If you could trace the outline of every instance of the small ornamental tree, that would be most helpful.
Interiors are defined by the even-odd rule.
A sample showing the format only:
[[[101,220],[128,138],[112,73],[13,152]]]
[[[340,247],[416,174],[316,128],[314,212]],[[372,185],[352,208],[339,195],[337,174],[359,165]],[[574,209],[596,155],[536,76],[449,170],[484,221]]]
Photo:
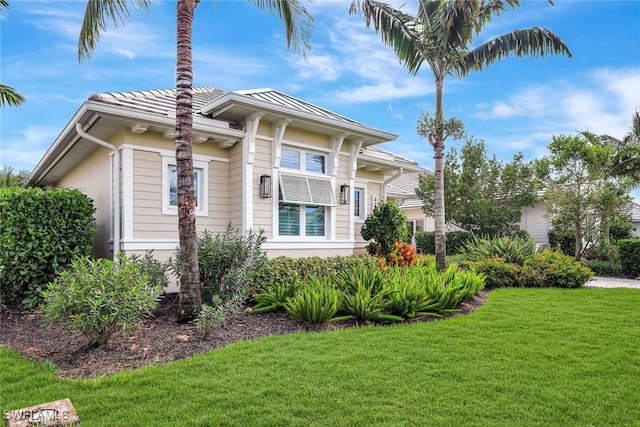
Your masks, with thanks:
[[[385,258],[393,251],[395,243],[399,241],[405,242],[408,236],[406,215],[395,202],[391,201],[387,202],[383,201],[376,205],[371,215],[367,217],[361,229],[361,234],[364,239],[374,241],[367,248],[370,253],[376,253]]]

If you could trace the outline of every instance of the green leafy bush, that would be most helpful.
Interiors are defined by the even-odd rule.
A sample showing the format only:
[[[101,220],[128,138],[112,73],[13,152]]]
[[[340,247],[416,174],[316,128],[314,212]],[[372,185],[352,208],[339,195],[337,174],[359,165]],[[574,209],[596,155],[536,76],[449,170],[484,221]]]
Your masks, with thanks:
[[[506,287],[520,287],[525,285],[520,276],[521,270],[521,266],[516,264],[506,263],[502,258],[493,257],[491,258],[483,258],[476,261],[469,261],[462,264],[463,267],[469,268],[485,276],[485,288],[492,289]]]
[[[437,311],[439,307],[437,295],[428,294],[426,286],[427,278],[422,274],[431,269],[412,268],[401,274],[389,283],[388,287],[389,309],[392,313],[406,319],[413,319],[417,317],[440,317]],[[394,273],[398,274],[397,269]]]
[[[460,252],[470,259],[493,258],[501,258],[507,263],[523,265],[525,259],[536,252],[536,242],[532,239],[524,239],[516,237],[499,237],[489,238],[477,236],[473,236],[465,242]]]
[[[625,239],[617,241],[619,255],[623,273],[632,277],[636,277],[640,276],[640,238],[634,238],[632,239]]]
[[[285,305],[285,310],[293,317],[311,323],[325,323],[334,317],[337,313],[340,302],[340,292],[334,287],[329,279],[318,279],[309,277],[310,286],[302,288],[294,297],[288,299]]]
[[[592,259],[586,261],[588,267],[597,275],[601,276],[614,277],[618,277],[622,275],[622,267],[620,263],[611,261],[605,261],[597,259]]]
[[[546,249],[535,254],[526,259],[522,268],[522,276],[525,286],[530,287],[546,287],[575,288],[582,287],[594,273],[586,266],[572,257],[557,251],[553,251]]]
[[[196,326],[199,331],[206,335],[215,327],[223,326],[225,324],[225,320],[231,315],[240,311],[244,308],[246,301],[246,297],[241,294],[236,294],[223,300],[219,295],[214,295],[211,304],[203,304],[202,308],[196,319]]]
[[[378,259],[369,255],[360,254],[360,255],[326,257],[315,257],[293,258],[282,256],[266,260],[256,275],[255,283],[260,288],[264,288],[271,284],[285,284],[292,283],[296,280],[304,281],[309,277],[335,276],[341,272],[359,268],[378,268]]]
[[[214,296],[219,295],[223,300],[233,298],[239,294],[249,296],[255,289],[256,274],[260,269],[267,258],[265,252],[261,250],[261,246],[265,239],[262,232],[256,233],[250,231],[245,234],[234,228],[229,224],[227,230],[223,233],[213,234],[206,229],[198,238],[198,255],[203,302],[209,304],[213,302]],[[171,259],[171,265],[176,274],[180,274],[179,267],[180,251],[178,250],[176,257]]]
[[[345,320],[354,320],[363,322],[388,321],[404,321],[402,317],[392,315],[384,312],[388,304],[387,301],[386,279],[383,272],[378,269],[372,269],[360,268],[352,271],[341,273],[336,279],[337,286],[342,289],[343,293],[339,310],[342,315],[333,319],[334,321]]]
[[[114,332],[121,330],[125,331],[134,327],[140,318],[151,315],[157,304],[163,286],[149,283],[148,276],[141,273],[139,265],[133,262],[122,254],[117,262],[104,259],[79,258],[73,261],[70,269],[62,272],[42,293],[44,300],[44,320],[49,323],[61,322],[68,329],[79,331],[93,338],[95,344],[104,344]]]
[[[447,255],[452,255],[459,254],[464,244],[471,236],[471,234],[463,231],[446,232],[447,250]],[[419,254],[435,254],[435,232],[430,232],[422,231],[415,234],[416,249]]]
[[[147,250],[144,255],[134,254],[130,256],[130,262],[138,265],[142,274],[148,276],[148,282],[152,285],[159,285],[164,289],[170,284],[167,275],[167,271],[169,270],[170,266],[168,262],[162,263],[153,257],[153,250]]]
[[[60,273],[71,264],[74,258],[88,255],[92,248],[94,228],[94,210],[91,199],[77,190],[56,189],[45,191],[38,188],[21,189],[17,188],[0,188],[0,283],[0,301],[4,304],[21,304],[30,308],[37,306],[41,300],[40,291]]]
[[[273,283],[269,284],[263,289],[257,292],[253,295],[253,299],[256,303],[252,312],[252,314],[258,314],[283,310],[286,302],[290,298],[294,298],[302,286],[301,282],[295,279],[290,283]]]
[[[397,241],[406,242],[408,238],[407,223],[407,219],[406,215],[395,202],[391,201],[388,202],[382,201],[375,206],[372,213],[366,218],[361,230],[362,237],[366,240],[373,240],[370,253],[378,252],[375,254],[385,258],[391,253]]]
[[[549,246],[550,248],[555,249],[559,248],[565,254],[569,254],[571,255],[575,253],[575,236],[568,231],[560,229],[552,229],[548,232]]]

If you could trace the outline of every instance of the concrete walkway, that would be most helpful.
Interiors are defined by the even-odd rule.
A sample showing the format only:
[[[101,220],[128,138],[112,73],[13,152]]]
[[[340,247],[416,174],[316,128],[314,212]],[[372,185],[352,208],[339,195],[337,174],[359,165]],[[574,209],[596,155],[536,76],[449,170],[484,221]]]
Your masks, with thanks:
[[[585,284],[586,287],[607,288],[619,288],[623,287],[628,288],[633,288],[640,289],[640,280],[627,279],[606,277],[598,276],[593,276],[590,281]]]

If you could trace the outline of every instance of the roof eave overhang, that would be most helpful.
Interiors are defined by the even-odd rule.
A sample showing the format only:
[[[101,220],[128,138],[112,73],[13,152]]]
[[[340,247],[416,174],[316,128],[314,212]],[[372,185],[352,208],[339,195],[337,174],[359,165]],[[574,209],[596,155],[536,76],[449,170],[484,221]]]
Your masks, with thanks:
[[[170,129],[175,127],[175,115],[155,114],[93,101],[85,101],[64,128],[27,178],[26,185],[36,186],[40,185],[46,175],[65,153],[72,149],[80,138],[75,129],[76,122],[85,125],[91,125],[100,118],[109,118],[118,120],[124,123],[144,123]],[[208,124],[206,118],[194,115],[193,131],[223,135],[236,140],[241,140],[244,135],[244,131],[238,129],[226,128]]]
[[[364,146],[372,145],[395,140],[397,135],[369,127],[355,122],[351,123],[334,119],[327,117],[320,117],[314,114],[256,99],[243,95],[229,92],[204,106],[200,111],[201,114],[210,115],[214,118],[228,111],[238,108],[242,108],[251,109],[256,111],[268,113],[285,118],[292,118],[299,121],[312,124],[321,127],[326,128],[328,133],[349,133],[349,138],[362,139]]]

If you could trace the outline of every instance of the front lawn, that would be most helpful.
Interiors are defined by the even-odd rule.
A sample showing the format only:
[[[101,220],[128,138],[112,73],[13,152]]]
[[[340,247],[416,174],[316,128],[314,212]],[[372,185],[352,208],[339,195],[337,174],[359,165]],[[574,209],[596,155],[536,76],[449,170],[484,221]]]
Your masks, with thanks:
[[[632,289],[500,289],[491,293],[487,304],[472,314],[434,322],[278,336],[230,345],[186,360],[93,380],[62,380],[49,367],[32,362],[7,349],[0,348],[0,408],[4,411],[70,397],[84,426],[149,425],[185,426],[206,425],[270,426],[469,425],[637,425],[640,414],[640,291]]]

